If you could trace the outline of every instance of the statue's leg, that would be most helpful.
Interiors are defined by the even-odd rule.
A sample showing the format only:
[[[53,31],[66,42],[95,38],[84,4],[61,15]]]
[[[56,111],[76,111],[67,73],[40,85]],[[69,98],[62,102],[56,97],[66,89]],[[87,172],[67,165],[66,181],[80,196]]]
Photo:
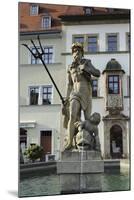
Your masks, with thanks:
[[[72,146],[72,144],[75,132],[75,127],[74,123],[77,121],[79,113],[80,113],[80,105],[79,101],[78,101],[74,99],[70,102],[70,113],[68,125],[68,142],[65,148],[66,149],[70,149]]]
[[[84,110],[84,114],[85,120],[89,120],[91,115],[92,105],[92,101],[90,101],[85,111]]]

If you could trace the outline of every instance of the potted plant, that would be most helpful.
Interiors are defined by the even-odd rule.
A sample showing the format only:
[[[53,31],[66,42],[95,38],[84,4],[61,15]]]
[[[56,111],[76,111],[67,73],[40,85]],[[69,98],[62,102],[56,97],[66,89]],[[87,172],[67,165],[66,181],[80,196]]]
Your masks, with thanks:
[[[40,159],[42,158],[43,154],[43,147],[40,146],[36,144],[32,144],[32,146],[31,144],[29,148],[25,150],[24,155],[25,155],[33,162],[35,162],[35,160]]]

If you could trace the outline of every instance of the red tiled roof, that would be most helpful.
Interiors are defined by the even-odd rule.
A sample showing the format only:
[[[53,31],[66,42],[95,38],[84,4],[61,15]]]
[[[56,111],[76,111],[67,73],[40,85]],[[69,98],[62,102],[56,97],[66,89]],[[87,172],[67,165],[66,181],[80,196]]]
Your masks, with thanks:
[[[52,30],[57,29],[55,30],[60,30],[61,28],[61,23],[59,18],[57,17],[60,15],[64,14],[66,11],[68,7],[69,6],[56,5],[42,4],[38,4],[39,6],[39,12],[37,16],[31,16],[30,13],[30,9],[31,3],[19,3],[19,13],[20,27],[20,31],[41,31],[45,29],[41,27],[41,24],[42,18],[45,14],[49,14],[52,18],[52,27],[50,29]]]
[[[31,16],[30,13],[30,6],[33,4],[31,3],[19,3],[19,15],[20,31],[23,32],[45,31],[52,30],[52,31],[57,30],[61,30],[61,18],[60,20],[59,16],[69,16],[84,15],[84,8],[86,8],[87,7],[77,6],[60,5],[50,4],[46,4],[40,3],[36,4],[39,6],[39,12],[37,16]],[[51,28],[47,29],[42,28],[41,26],[42,18],[45,14],[47,14],[51,16],[52,20],[52,24]],[[109,10],[108,8],[104,8],[92,7],[92,15],[96,15],[101,14],[101,15],[105,14],[109,14]]]

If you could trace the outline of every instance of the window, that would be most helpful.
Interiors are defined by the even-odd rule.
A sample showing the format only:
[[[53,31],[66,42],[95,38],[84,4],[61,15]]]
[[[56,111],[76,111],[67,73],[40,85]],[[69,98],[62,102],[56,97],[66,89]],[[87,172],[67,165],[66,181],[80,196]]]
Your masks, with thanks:
[[[25,128],[20,128],[20,146],[23,154],[24,151],[27,146],[27,130],[23,129]]]
[[[109,75],[108,78],[108,94],[119,94],[120,90],[119,92],[119,75]]]
[[[73,40],[74,43],[78,42],[82,44],[84,44],[84,36],[75,36]]]
[[[92,9],[90,7],[86,7],[84,10],[86,15],[91,15],[92,13]]]
[[[31,53],[31,64],[41,64],[41,63],[40,59],[35,59],[35,58]],[[33,53],[36,53],[36,51],[34,47],[31,48]],[[40,52],[40,48],[38,47],[37,48]]]
[[[50,28],[51,26],[51,17],[50,16],[46,16],[42,18],[42,27],[45,28]]]
[[[44,54],[43,59],[46,64],[54,63],[53,62],[53,47],[43,47],[44,51]],[[31,64],[41,64],[41,63],[40,59],[35,59],[33,55],[31,55]],[[36,52],[35,48],[32,48],[32,52],[35,53],[36,53]],[[40,48],[38,47],[37,48],[40,52]]]
[[[88,36],[88,52],[97,52],[98,50],[97,37],[98,36]]]
[[[97,97],[98,95],[98,80],[97,79],[93,79],[92,82],[92,95],[93,97]]]
[[[31,87],[30,90],[30,105],[37,105],[38,103],[39,91],[39,87]]]
[[[52,103],[52,86],[50,85],[46,85],[48,86],[41,86],[33,87],[35,86],[30,87],[30,105],[47,105]]]
[[[47,104],[51,104],[52,94],[52,86],[46,86],[44,87],[43,88],[43,105]]]
[[[97,52],[99,50],[98,47],[98,40],[99,36],[96,32],[95,34],[90,34],[92,35],[87,34],[79,35],[73,35],[72,41],[75,43],[77,42],[81,43],[84,47],[84,50],[88,52]]]
[[[44,61],[47,65],[48,64],[52,63],[53,59],[53,48],[51,47],[44,47],[44,53],[45,53],[44,57]]]
[[[131,43],[130,38],[130,33],[127,33],[127,50],[130,51],[131,45],[130,47]]]
[[[110,51],[117,51],[117,34],[111,34],[107,35],[107,50]]]
[[[31,5],[30,10],[30,15],[38,15],[38,5]]]

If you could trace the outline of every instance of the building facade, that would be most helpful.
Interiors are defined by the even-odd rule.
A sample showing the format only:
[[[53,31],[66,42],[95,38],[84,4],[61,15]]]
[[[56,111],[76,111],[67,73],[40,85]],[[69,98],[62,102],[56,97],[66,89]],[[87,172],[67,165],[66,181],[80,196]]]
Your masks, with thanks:
[[[92,82],[92,89],[93,103],[92,112],[100,112],[102,121],[99,126],[99,134],[102,154],[103,158],[129,158],[130,124],[130,118],[130,54],[130,17],[129,10],[101,8],[97,8],[73,6],[68,6],[41,4],[20,3],[20,131],[21,135],[20,139],[22,148],[31,144],[36,143],[43,146],[46,155],[51,154],[55,155],[55,159],[59,159],[60,153],[60,148],[63,143],[62,137],[65,132],[62,125],[61,102],[57,92],[54,87],[48,75],[40,62],[34,59],[27,50],[21,44],[25,43],[30,46],[33,52],[36,51],[30,41],[32,38],[37,46],[37,35],[39,33],[45,54],[44,59],[63,97],[66,97],[67,79],[67,69],[72,60],[71,51],[71,46],[73,42],[80,42],[84,45],[85,58],[91,59],[93,65],[101,71],[101,76],[97,79],[93,77]]]

